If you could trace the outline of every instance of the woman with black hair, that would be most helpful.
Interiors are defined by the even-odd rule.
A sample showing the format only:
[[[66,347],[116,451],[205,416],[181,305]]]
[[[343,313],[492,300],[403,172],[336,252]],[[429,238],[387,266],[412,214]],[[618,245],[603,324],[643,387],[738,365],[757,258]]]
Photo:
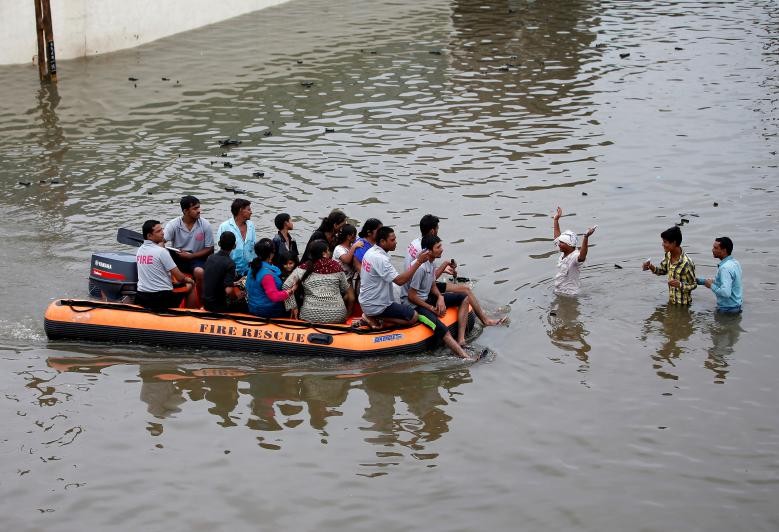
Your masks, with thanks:
[[[355,299],[354,293],[339,262],[332,260],[327,242],[323,240],[316,240],[309,245],[311,258],[303,263],[287,278],[282,288],[292,287],[299,284],[303,289],[303,302],[298,312],[297,303],[294,297],[288,298],[285,302],[286,308],[292,311],[292,317],[298,317],[302,320],[314,323],[343,323],[351,312]]]
[[[346,224],[347,218],[345,213],[338,209],[334,209],[327,217],[323,218],[319,226],[310,237],[303,254],[301,258],[301,262],[307,262],[310,258],[310,252],[309,248],[312,242],[319,240],[323,240],[327,242],[330,250],[332,251],[336,244],[336,236],[342,227]]]
[[[246,282],[246,289],[249,312],[255,315],[267,318],[284,317],[288,315],[284,304],[285,300],[294,299],[293,295],[298,283],[291,283],[286,290],[282,289],[281,273],[278,267],[273,265],[274,248],[271,239],[263,238],[255,244],[254,250],[257,256],[251,263]]]

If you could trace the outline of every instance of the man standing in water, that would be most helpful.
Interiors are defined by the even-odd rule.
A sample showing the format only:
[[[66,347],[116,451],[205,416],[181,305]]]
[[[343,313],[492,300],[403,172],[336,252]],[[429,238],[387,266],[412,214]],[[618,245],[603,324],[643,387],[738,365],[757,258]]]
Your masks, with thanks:
[[[697,286],[695,275],[695,266],[693,262],[683,251],[681,247],[682,239],[682,233],[678,226],[673,226],[660,234],[665,255],[660,265],[655,267],[648,259],[642,266],[643,271],[649,270],[656,275],[667,275],[669,290],[669,304],[690,305],[692,300],[691,293]]]
[[[561,233],[560,229],[559,220],[562,215],[562,209],[558,206],[553,219],[553,230],[554,242],[561,252],[557,266],[558,270],[554,278],[555,294],[576,295],[580,289],[580,270],[587,257],[588,251],[588,240],[595,230],[595,227],[589,228],[584,235],[581,248],[577,250],[578,237],[575,232],[568,230]]]
[[[732,257],[733,243],[729,237],[717,237],[713,243],[712,256],[720,261],[715,279],[699,277],[695,279],[698,285],[704,285],[712,290],[716,297],[716,307],[718,312],[736,314],[741,312],[743,299],[742,282],[742,271],[740,263]]]
[[[174,252],[174,260],[182,272],[193,274],[198,294],[203,294],[203,283],[204,269],[206,258],[214,252],[213,234],[209,222],[200,216],[200,201],[194,196],[188,195],[181,198],[180,204],[183,215],[169,221],[164,227],[164,239],[179,252]]]

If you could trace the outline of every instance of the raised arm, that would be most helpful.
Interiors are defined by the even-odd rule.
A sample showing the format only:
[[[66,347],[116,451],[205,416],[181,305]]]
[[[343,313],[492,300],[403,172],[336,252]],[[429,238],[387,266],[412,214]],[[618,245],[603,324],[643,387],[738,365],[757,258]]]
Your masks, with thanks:
[[[584,235],[582,245],[580,249],[579,254],[578,261],[583,262],[586,260],[588,251],[588,238],[595,232],[595,227],[590,227]]]
[[[562,215],[562,209],[558,206],[555,213],[553,217],[553,238],[556,239],[560,236],[561,233],[559,223],[559,219]]]

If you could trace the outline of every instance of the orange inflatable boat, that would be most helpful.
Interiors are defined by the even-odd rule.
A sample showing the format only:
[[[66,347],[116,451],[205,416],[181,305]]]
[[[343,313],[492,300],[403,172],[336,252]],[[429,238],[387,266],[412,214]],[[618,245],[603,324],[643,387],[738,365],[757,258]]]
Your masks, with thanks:
[[[405,328],[378,330],[351,327],[347,324],[315,324],[289,319],[266,319],[247,314],[215,313],[203,310],[173,309],[156,312],[131,304],[83,300],[63,299],[52,302],[45,312],[44,323],[45,332],[50,339],[78,340],[189,347],[204,347],[221,350],[234,350],[294,355],[365,356],[417,353],[432,347],[432,331],[421,323]],[[450,308],[441,319],[456,337],[457,308]],[[468,318],[468,331],[473,327],[475,316],[471,311]]]

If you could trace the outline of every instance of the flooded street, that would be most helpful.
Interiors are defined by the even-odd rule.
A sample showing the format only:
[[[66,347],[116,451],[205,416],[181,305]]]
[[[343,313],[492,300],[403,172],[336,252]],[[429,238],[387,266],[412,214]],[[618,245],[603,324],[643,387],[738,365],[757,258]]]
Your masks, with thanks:
[[[456,1],[336,2],[298,0],[118,53],[58,63],[59,86],[40,86],[36,66],[0,66],[0,235],[3,240],[0,301],[0,510],[5,530],[404,530],[773,531],[779,529],[779,416],[778,360],[770,331],[779,322],[776,251],[779,247],[779,7],[776,2]],[[96,250],[133,251],[115,241],[117,227],[136,229],[148,218],[167,220],[179,214],[178,198],[192,192],[213,227],[228,218],[236,186],[251,202],[259,235],[272,237],[274,215],[288,211],[295,221],[294,237],[302,244],[330,209],[338,207],[360,223],[375,216],[398,232],[397,263],[425,213],[439,215],[446,257],[455,258],[488,312],[510,311],[510,326],[488,328],[472,341],[492,352],[487,361],[470,365],[441,352],[379,358],[335,359],[67,342],[49,342],[43,331],[43,311],[54,298],[86,298],[90,254]],[[729,236],[744,273],[744,313],[736,317],[717,315],[712,291],[698,286],[690,309],[670,306],[664,280],[640,269],[644,260],[662,260],[660,231],[681,223],[683,247],[703,277],[715,277],[717,262],[710,253],[714,237]],[[552,243],[552,212],[563,207],[562,227],[581,233],[596,223],[577,299],[552,294],[558,252]],[[222,149],[217,141],[230,137],[242,144]]]

